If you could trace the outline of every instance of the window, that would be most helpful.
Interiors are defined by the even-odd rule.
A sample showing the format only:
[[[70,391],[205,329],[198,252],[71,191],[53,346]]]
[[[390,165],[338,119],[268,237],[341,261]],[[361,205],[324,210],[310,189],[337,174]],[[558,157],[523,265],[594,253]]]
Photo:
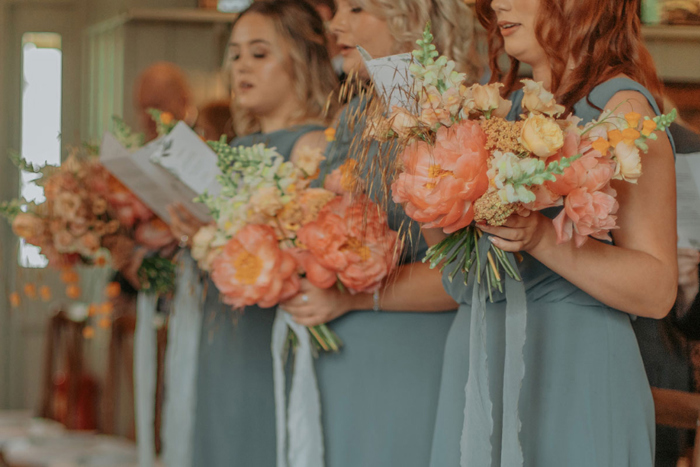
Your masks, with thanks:
[[[22,89],[21,156],[33,164],[61,165],[61,109],[62,65],[61,34],[49,33],[25,33],[22,40],[22,72],[23,76]],[[40,254],[38,247],[20,243],[19,261],[21,266],[39,268],[45,267],[48,262],[44,256]],[[21,176],[21,196],[30,201],[44,201],[43,188],[34,183],[36,175],[22,171]]]

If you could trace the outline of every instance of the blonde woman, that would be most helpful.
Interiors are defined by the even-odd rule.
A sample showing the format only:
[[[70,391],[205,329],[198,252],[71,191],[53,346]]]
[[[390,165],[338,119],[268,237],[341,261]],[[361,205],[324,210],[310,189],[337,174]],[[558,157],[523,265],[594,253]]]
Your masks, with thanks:
[[[429,462],[444,347],[456,304],[444,291],[439,273],[420,261],[425,249],[416,227],[411,234],[414,245],[405,255],[406,261],[396,278],[377,294],[343,294],[334,289],[320,290],[305,282],[300,293],[283,306],[300,324],[313,325],[331,321],[330,326],[343,339],[345,346],[340,353],[322,356],[315,361],[322,404],[322,417],[326,467],[426,467]],[[345,73],[356,72],[368,79],[356,46],[363,46],[374,58],[411,51],[428,21],[432,22],[438,48],[453,59],[477,81],[479,73],[477,63],[472,60],[472,14],[462,3],[455,0],[340,0],[331,27],[344,58]],[[342,114],[337,130],[337,141],[328,151],[330,168],[337,166],[350,154],[353,140],[362,137],[363,122],[350,122],[362,104],[355,99]],[[407,219],[393,204],[390,208],[390,222],[395,229]]]
[[[234,128],[238,137],[231,143],[236,146],[263,143],[276,148],[284,156],[293,158],[296,150],[305,146],[326,145],[323,131],[327,125],[323,115],[327,97],[334,89],[337,81],[328,56],[323,24],[315,11],[305,3],[291,0],[258,1],[241,14],[233,28],[229,48],[230,69],[234,94]],[[273,389],[273,368],[270,347],[271,333],[275,310],[248,307],[241,312],[221,303],[215,286],[210,281],[204,309],[204,321],[200,347],[193,465],[211,467],[245,466],[256,467],[270,467],[276,464],[275,404]],[[195,221],[183,219],[176,234],[192,236],[196,228]]]

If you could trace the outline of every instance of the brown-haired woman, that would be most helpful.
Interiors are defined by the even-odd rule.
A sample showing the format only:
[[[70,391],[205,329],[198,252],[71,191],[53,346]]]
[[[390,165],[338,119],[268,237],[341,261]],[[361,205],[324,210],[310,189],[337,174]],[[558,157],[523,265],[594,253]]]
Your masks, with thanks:
[[[620,205],[612,244],[590,240],[578,249],[572,242],[557,245],[551,218],[556,212],[533,213],[528,217],[514,216],[502,227],[483,227],[495,245],[507,251],[522,252],[524,260],[520,265],[526,292],[527,320],[522,387],[509,388],[519,392],[519,421],[513,406],[508,407],[504,398],[515,375],[505,366],[506,325],[504,321],[505,300],[501,298],[485,308],[486,335],[483,350],[470,349],[470,337],[471,293],[456,279],[447,291],[461,303],[447,343],[431,467],[480,466],[536,467],[575,466],[617,467],[621,466],[652,467],[654,458],[654,406],[629,315],[662,318],[673,305],[677,285],[674,158],[668,135],[661,134],[643,158],[644,174],[636,184],[612,183]],[[625,113],[632,111],[651,117],[659,113],[660,86],[652,61],[640,38],[639,0],[477,0],[477,14],[489,33],[491,66],[497,81],[502,75],[496,59],[505,50],[512,62],[504,80],[508,90],[513,90],[519,63],[531,64],[535,81],[542,81],[567,109],[585,122],[597,118],[603,108]],[[472,359],[485,351],[491,407],[484,398],[473,405],[465,390]],[[522,92],[513,94],[514,106],[511,117],[519,115]]]
[[[230,144],[237,146],[250,146],[261,142],[273,147],[286,158],[294,158],[297,149],[315,146],[326,147],[323,131],[328,124],[324,112],[327,96],[335,89],[337,81],[328,56],[323,22],[312,7],[303,2],[291,0],[256,1],[240,15],[233,27],[229,47],[229,59],[234,98],[233,109],[234,129],[238,137]],[[241,312],[221,303],[215,285],[209,281],[207,297],[204,306],[203,326],[199,351],[197,385],[197,402],[194,432],[193,465],[211,467],[245,466],[270,467],[276,464],[276,425],[272,359],[270,345],[275,310],[251,306]],[[177,232],[192,237],[196,227],[191,221],[178,227],[192,230]]]

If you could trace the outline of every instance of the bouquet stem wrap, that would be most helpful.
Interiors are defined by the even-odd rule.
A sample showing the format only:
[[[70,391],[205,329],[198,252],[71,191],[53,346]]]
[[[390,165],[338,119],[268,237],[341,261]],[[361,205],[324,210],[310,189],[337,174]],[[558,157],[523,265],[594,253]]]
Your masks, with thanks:
[[[193,451],[193,437],[196,396],[197,361],[202,321],[202,288],[194,261],[188,253],[184,253],[180,258],[172,313],[169,320],[168,335],[165,362],[165,391],[163,427],[163,457],[165,465],[169,467],[191,467]]]
[[[490,466],[492,462],[492,451],[491,438],[494,424],[492,412],[493,406],[489,392],[486,334],[486,309],[487,287],[485,279],[478,283],[477,277],[483,277],[483,271],[477,271],[474,267],[470,273],[473,287],[470,334],[469,372],[465,390],[466,398],[463,431],[461,441],[461,467],[475,467]],[[506,297],[506,311],[505,324],[506,328],[501,449],[501,467],[521,467],[524,461],[519,436],[521,425],[518,406],[525,367],[523,354],[526,333],[527,304],[524,283],[506,275],[505,291]],[[491,244],[486,233],[479,241],[477,247],[481,256],[485,258]],[[512,267],[517,268],[514,257],[509,252],[508,257]],[[488,267],[488,261],[481,264],[482,269]]]
[[[135,336],[134,353],[135,411],[139,467],[153,467],[155,462],[155,445],[154,436],[156,377],[157,355],[157,347],[156,334],[153,324],[156,310],[157,296],[154,294],[138,293],[136,306],[137,318]]]
[[[277,437],[277,467],[324,467],[324,451],[321,420],[321,409],[320,396],[314,366],[314,357],[311,338],[306,327],[294,322],[291,316],[281,308],[278,308],[273,326],[272,341]],[[285,355],[287,351],[288,333],[290,329],[296,334],[298,342],[295,357],[295,361],[288,406],[286,401],[285,362]]]

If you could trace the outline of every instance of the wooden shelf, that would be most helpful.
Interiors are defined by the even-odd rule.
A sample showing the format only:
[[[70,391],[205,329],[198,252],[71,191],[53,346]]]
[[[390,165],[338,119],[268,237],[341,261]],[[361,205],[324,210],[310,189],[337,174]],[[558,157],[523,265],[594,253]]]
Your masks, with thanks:
[[[238,13],[225,13],[214,10],[191,8],[131,8],[113,18],[94,24],[86,29],[87,34],[92,34],[101,33],[118,27],[130,22],[160,22],[183,23],[208,23],[212,24],[223,23],[232,23],[238,17]]]
[[[687,41],[700,43],[700,26],[683,26],[660,25],[656,26],[642,26],[642,33],[646,41]]]

